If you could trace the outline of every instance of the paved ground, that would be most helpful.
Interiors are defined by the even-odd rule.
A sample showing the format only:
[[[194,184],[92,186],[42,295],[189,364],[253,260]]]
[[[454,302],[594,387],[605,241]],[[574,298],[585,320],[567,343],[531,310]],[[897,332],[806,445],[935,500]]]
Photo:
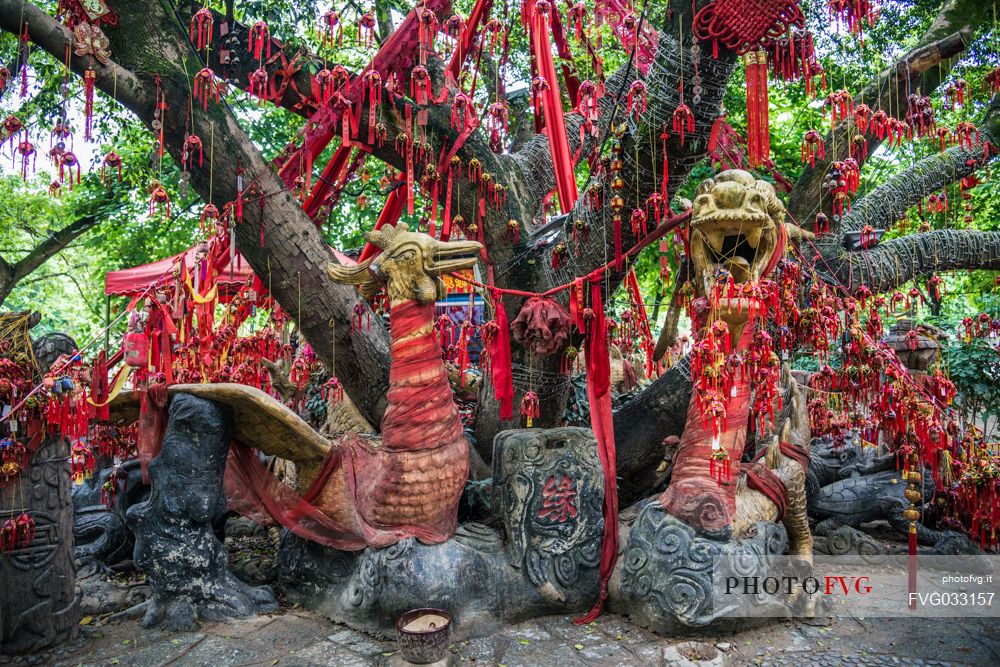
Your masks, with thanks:
[[[684,665],[822,666],[859,665],[886,667],[893,665],[1000,665],[1000,620],[831,620],[827,626],[808,625],[800,622],[778,622],[768,627],[734,635],[703,637],[700,641],[708,646],[701,655],[718,654],[713,661],[683,662],[692,652],[685,638],[661,638],[629,624],[624,618],[607,614],[590,626],[576,627],[565,616],[536,619],[484,638],[453,643],[449,665],[531,666]],[[142,630],[135,621],[99,625],[97,620],[82,628],[83,636],[76,649],[51,656],[48,660],[59,666],[96,665],[126,665],[139,667],[202,666],[225,667],[243,665],[312,667],[322,665],[345,667],[401,664],[393,642],[382,642],[293,607],[275,615],[218,624],[205,624],[199,632],[172,633]],[[13,664],[27,664],[27,658]]]

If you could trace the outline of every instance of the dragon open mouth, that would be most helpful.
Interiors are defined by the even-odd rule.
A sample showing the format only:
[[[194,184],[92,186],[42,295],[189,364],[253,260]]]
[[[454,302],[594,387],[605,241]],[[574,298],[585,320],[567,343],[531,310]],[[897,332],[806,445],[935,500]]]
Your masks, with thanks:
[[[725,220],[715,219],[702,221],[692,231],[691,250],[696,272],[701,278],[706,294],[710,293],[718,277],[719,269],[726,269],[735,283],[744,283],[759,280],[763,270],[769,261],[777,240],[777,233],[773,221],[764,215],[762,220]]]

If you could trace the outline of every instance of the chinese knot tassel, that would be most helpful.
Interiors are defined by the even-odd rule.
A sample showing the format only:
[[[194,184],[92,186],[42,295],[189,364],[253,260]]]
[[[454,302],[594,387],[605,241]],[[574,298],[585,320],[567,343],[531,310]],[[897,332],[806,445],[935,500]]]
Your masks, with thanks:
[[[768,106],[767,73],[768,69],[766,53],[759,48],[747,53],[744,57],[746,73],[747,134],[748,146],[748,159],[751,167],[755,168],[761,166],[768,158],[770,152]]]

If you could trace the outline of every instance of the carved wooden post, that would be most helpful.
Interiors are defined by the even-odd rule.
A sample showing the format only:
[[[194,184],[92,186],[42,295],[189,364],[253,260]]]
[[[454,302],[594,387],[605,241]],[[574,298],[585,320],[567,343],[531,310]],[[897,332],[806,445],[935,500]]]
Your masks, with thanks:
[[[69,447],[67,441],[46,439],[35,453],[28,468],[21,473],[17,480],[0,490],[0,523],[27,511],[34,519],[36,526],[34,539],[28,545],[0,554],[0,654],[37,653],[55,645],[74,639],[78,631],[79,604],[75,591],[73,512],[70,483]]]

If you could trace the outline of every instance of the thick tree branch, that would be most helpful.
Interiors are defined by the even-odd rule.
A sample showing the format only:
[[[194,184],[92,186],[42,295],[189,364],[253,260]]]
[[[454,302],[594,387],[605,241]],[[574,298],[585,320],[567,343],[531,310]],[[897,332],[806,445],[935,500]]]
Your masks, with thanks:
[[[93,215],[86,215],[53,233],[35,247],[12,267],[10,272],[15,283],[28,276],[53,256],[62,250],[70,243],[95,226],[102,222],[104,218]]]
[[[324,274],[325,263],[336,261],[329,246],[261,156],[226,106],[210,103],[205,111],[198,105],[189,105],[191,79],[201,61],[188,40],[188,26],[182,24],[169,1],[114,0],[108,4],[120,14],[120,27],[107,30],[116,62],[104,66],[94,62],[97,87],[109,94],[117,77],[117,98],[149,127],[154,119],[154,75],[159,75],[168,111],[164,116],[164,145],[178,164],[188,125],[184,110],[190,108],[192,125],[200,135],[215,137],[215,154],[226,156],[212,165],[215,203],[237,200],[237,169],[254,189],[244,209],[244,218],[236,229],[238,246],[256,273],[271,284],[273,297],[292,315],[320,358],[333,366],[333,349],[338,350],[335,368],[352,398],[369,422],[378,424],[384,409],[388,375],[388,333],[376,317],[369,331],[351,331],[350,319],[359,300],[353,288],[333,284]],[[60,61],[72,38],[68,30],[32,4],[23,4],[32,40]],[[22,0],[0,0],[0,28],[18,33]],[[210,164],[192,171],[191,187],[208,202],[210,189]],[[88,64],[82,59],[72,60],[73,70],[80,73]]]
[[[827,261],[830,273],[852,293],[862,283],[875,293],[887,292],[917,277],[951,270],[1000,269],[1000,232],[982,232],[970,230],[935,230],[889,240],[870,250],[851,252]]]
[[[227,21],[225,14],[213,10],[214,26],[206,65],[218,74],[244,90],[249,88],[251,75],[260,66],[268,72],[269,102],[307,118],[315,112],[319,101],[313,96],[312,76],[326,65],[323,58],[302,48],[293,53],[284,53],[283,44],[278,38],[271,38],[271,58],[265,57],[263,63],[258,63],[248,51],[249,28],[237,21]],[[192,15],[204,6],[200,1],[187,0],[178,6],[177,11],[184,25],[190,25]]]
[[[987,144],[993,147],[990,151],[990,157],[996,154],[997,138],[1000,134],[1000,96],[996,96],[979,130],[981,143],[965,148],[954,146],[940,153],[931,155],[892,177],[854,204],[850,212],[843,216],[840,233],[827,236],[838,244],[842,244],[843,232],[860,230],[866,224],[876,228],[888,228],[911,207],[919,203],[926,195],[967,176],[983,165]]]
[[[904,118],[908,95],[919,90],[929,95],[950,71],[956,59],[952,57],[964,51],[977,27],[983,24],[990,14],[989,5],[978,0],[947,0],[933,23],[914,48],[894,66],[884,71],[860,92],[854,95],[855,104],[866,104],[873,110],[882,109],[899,118]],[[851,119],[839,124],[834,132],[826,135],[826,157],[804,168],[790,196],[787,208],[792,219],[808,230],[814,223],[816,213],[822,210],[831,216],[833,232],[838,222],[832,215],[832,199],[828,193],[823,192],[822,183],[833,162],[843,160],[849,155],[850,139],[857,132]],[[866,135],[869,155],[882,143],[871,133]]]

